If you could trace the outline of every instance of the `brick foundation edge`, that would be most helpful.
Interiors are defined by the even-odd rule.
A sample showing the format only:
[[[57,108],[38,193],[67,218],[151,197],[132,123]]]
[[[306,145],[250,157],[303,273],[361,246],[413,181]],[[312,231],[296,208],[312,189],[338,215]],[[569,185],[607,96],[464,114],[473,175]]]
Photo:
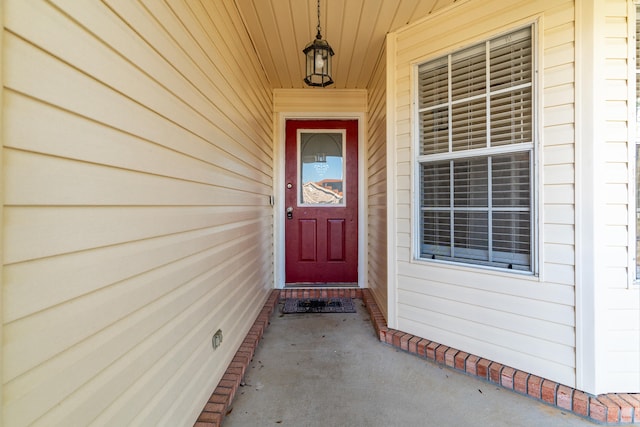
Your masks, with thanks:
[[[380,341],[458,372],[478,378],[580,416],[597,423],[616,425],[632,424],[640,421],[640,394],[613,393],[594,396],[540,377],[410,334],[397,330],[388,328],[382,312],[368,289],[354,288],[324,288],[320,289],[295,289],[273,290],[264,305],[228,367],[193,427],[219,427],[233,400],[261,338],[279,301],[286,298],[328,298],[349,297],[362,300],[368,312],[377,337]]]
[[[368,290],[363,288],[363,301],[370,315],[375,331],[380,341],[464,374],[477,377],[494,384],[556,407],[561,410],[574,413],[596,423],[616,425],[632,424],[640,422],[640,394],[613,393],[594,396],[543,378],[432,341],[397,330],[387,328],[386,322],[377,304]]]

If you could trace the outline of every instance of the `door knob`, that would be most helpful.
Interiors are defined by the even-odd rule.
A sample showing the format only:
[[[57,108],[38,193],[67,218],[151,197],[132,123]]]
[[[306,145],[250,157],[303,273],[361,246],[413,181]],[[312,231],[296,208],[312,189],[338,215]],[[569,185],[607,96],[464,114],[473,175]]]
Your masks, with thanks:
[[[289,219],[289,220],[293,218],[293,209],[290,205],[290,207],[287,207],[286,211],[287,219]]]

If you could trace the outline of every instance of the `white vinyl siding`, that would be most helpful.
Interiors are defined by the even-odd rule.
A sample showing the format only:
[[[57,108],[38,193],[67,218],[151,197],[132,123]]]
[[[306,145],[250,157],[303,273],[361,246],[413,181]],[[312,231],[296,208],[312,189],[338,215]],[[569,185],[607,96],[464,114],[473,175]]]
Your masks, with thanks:
[[[633,65],[629,63],[633,2],[622,0],[600,0],[582,3],[552,0],[503,2],[497,0],[460,3],[429,19],[395,32],[393,99],[395,157],[390,164],[390,187],[397,188],[392,209],[394,234],[390,238],[396,258],[390,261],[396,272],[391,323],[399,329],[592,393],[640,391],[640,307],[639,286],[631,285],[633,270],[629,230],[633,222],[632,144],[631,116]],[[539,277],[512,274],[412,258],[417,240],[412,233],[419,225],[418,210],[413,202],[418,199],[420,170],[409,161],[420,154],[411,146],[421,123],[412,121],[421,105],[411,103],[412,71],[415,67],[534,21],[538,23],[535,52],[541,61],[537,77],[539,102],[535,124],[540,136],[534,163],[538,179],[536,221]],[[450,150],[449,139],[436,139],[436,151]],[[427,157],[459,155],[452,152],[423,153]],[[481,146],[482,138],[473,138],[471,146]]]
[[[606,0],[606,14],[604,18],[605,52],[606,105],[604,118],[606,122],[606,143],[604,159],[606,175],[606,183],[605,264],[606,281],[602,284],[606,289],[606,298],[603,302],[603,309],[605,362],[603,363],[602,388],[608,391],[640,391],[640,287],[632,282],[636,273],[631,261],[635,249],[627,236],[634,224],[628,211],[633,212],[634,197],[628,195],[634,186],[632,182],[634,166],[631,162],[633,158],[635,129],[632,114],[637,107],[636,100],[630,96],[629,87],[638,90],[634,69],[638,63],[632,56],[638,52],[637,41],[632,38],[634,27],[634,1]]]
[[[396,328],[568,385],[575,385],[575,338],[574,175],[574,46],[574,10],[572,1],[525,1],[505,2],[494,0],[458,4],[425,21],[407,27],[396,33],[394,115],[395,160],[390,175],[397,190],[394,208],[396,234],[389,240],[395,243],[396,260],[389,260],[397,268],[397,277]],[[528,25],[537,22],[533,55],[540,58],[539,89],[541,104],[534,114],[541,112],[533,124],[540,131],[539,159],[534,158],[540,184],[538,191],[539,244],[533,243],[539,254],[539,277],[413,259],[413,235],[418,219],[412,195],[419,187],[413,185],[418,169],[412,165],[412,148],[414,107],[412,103],[412,71],[415,66],[457,51],[464,46],[471,46]]]
[[[273,282],[273,212],[268,200],[272,192],[272,96],[233,1],[148,2],[55,0],[48,2],[13,0],[3,2],[4,131],[3,164],[4,199],[3,352],[4,424],[13,426],[40,425],[193,425],[265,300]],[[220,327],[225,339],[219,350],[212,351],[211,336]]]
[[[368,92],[367,139],[367,185],[368,209],[367,213],[368,233],[368,266],[368,286],[383,314],[387,317],[387,208],[387,170],[386,166],[387,154],[386,77],[386,55],[383,55],[374,72]]]

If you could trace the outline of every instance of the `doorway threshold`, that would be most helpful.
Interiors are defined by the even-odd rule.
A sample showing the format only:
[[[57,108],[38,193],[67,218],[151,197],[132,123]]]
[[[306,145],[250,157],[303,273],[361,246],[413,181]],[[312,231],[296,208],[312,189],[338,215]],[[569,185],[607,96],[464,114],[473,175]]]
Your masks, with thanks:
[[[356,282],[315,282],[311,283],[307,282],[302,282],[300,283],[285,283],[284,289],[305,289],[314,288],[312,289],[320,288],[324,289],[343,288],[359,288],[358,283]]]

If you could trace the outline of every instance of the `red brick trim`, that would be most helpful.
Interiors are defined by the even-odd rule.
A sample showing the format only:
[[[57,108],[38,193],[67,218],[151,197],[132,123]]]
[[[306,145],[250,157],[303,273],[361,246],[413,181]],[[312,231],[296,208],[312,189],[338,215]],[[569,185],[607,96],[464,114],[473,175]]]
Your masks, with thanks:
[[[293,288],[291,289],[285,289],[280,292],[280,299],[293,298],[349,298],[362,299],[363,297],[362,289],[358,288],[310,288],[312,289],[304,288]]]
[[[595,396],[519,370],[419,337],[398,330],[388,329],[383,315],[368,289],[362,289],[362,297],[372,320],[373,326],[380,341],[460,372],[479,378],[573,413],[599,423],[616,425],[640,423],[640,394],[612,393]]]

